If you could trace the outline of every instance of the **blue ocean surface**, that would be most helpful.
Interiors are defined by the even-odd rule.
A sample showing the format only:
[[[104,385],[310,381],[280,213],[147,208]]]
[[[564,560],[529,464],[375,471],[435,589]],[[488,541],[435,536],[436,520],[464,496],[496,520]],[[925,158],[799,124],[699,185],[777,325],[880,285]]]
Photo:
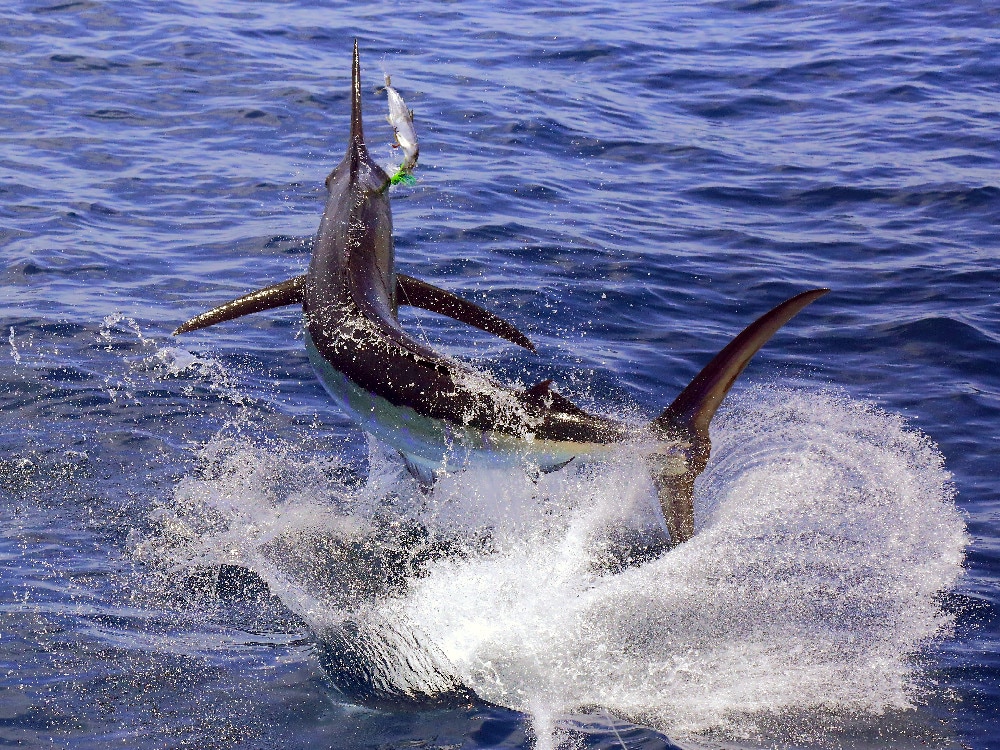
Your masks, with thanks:
[[[1000,747],[1000,138],[1000,8],[981,2],[749,2],[311,3],[306,0],[11,1],[0,12],[0,564],[0,744],[16,747],[131,748],[821,748]],[[713,424],[713,459],[696,488],[696,537],[668,553],[612,571],[592,563],[625,522],[647,521],[655,502],[644,463],[632,450],[533,479],[522,472],[455,468],[424,496],[392,452],[370,440],[328,401],[305,356],[300,312],[290,307],[172,338],[175,326],[214,305],[304,272],[325,197],[324,181],[347,147],[352,40],[360,42],[367,143],[380,164],[397,164],[382,86],[385,72],[413,110],[421,151],[416,183],[391,192],[398,270],[478,301],[531,336],[537,355],[437,315],[404,311],[404,324],[421,339],[518,388],[552,377],[559,391],[590,410],[639,423],[654,417],[739,330],[788,296],[821,285],[833,291],[805,310],[756,356]],[[343,688],[352,669],[368,670],[401,695],[460,683],[481,699],[441,707],[367,702]]]

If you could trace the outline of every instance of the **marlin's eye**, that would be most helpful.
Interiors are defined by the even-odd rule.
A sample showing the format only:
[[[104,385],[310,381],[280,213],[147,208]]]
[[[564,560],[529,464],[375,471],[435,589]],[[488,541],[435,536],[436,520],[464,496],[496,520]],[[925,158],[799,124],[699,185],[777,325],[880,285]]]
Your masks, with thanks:
[[[328,176],[326,179],[325,184],[328,190],[330,190],[332,185],[336,178],[340,168],[339,164]]]

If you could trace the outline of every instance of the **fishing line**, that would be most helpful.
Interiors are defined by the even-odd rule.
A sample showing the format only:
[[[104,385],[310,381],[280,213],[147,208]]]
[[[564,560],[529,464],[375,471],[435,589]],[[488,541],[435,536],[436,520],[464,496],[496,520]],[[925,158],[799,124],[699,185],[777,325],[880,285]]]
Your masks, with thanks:
[[[629,750],[623,741],[615,723],[606,709],[602,709],[602,712],[611,724],[612,730],[622,750]]]
[[[418,314],[414,318],[416,325],[426,345],[430,346],[430,340],[420,322]],[[406,299],[408,306],[416,308],[416,307],[410,299],[406,291],[405,286],[397,284],[397,288],[402,292],[402,294]]]

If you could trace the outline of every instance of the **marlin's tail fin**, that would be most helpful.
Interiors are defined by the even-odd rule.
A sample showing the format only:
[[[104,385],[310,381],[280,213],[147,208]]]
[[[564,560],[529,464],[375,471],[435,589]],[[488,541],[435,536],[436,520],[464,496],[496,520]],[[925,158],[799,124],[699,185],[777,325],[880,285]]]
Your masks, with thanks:
[[[713,358],[659,417],[652,422],[651,429],[658,438],[684,446],[686,465],[679,471],[667,460],[653,461],[653,477],[672,542],[678,544],[690,538],[694,531],[693,493],[695,480],[707,465],[710,453],[709,423],[733,384],[755,353],[786,323],[811,302],[828,293],[830,289],[814,289],[797,295],[785,301],[752,323]]]

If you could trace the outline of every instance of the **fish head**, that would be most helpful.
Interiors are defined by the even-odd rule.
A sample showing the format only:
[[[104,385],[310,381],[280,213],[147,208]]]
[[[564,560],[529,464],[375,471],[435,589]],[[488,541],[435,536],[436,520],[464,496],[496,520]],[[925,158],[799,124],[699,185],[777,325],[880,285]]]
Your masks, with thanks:
[[[357,41],[355,42],[353,59],[351,124],[349,141],[343,159],[326,179],[328,193],[325,210],[315,242],[306,284],[305,307],[312,321],[328,316],[331,328],[347,307],[359,308],[367,318],[393,316],[396,308],[392,223],[388,192],[390,177],[371,157],[365,144],[362,124],[360,71]]]
[[[357,40],[355,40],[353,54],[351,100],[351,117],[350,136],[346,152],[342,160],[326,178],[326,185],[330,194],[343,194],[350,191],[361,197],[366,193],[383,193],[389,186],[389,177],[370,155],[365,143],[362,116],[362,101],[359,56]]]

